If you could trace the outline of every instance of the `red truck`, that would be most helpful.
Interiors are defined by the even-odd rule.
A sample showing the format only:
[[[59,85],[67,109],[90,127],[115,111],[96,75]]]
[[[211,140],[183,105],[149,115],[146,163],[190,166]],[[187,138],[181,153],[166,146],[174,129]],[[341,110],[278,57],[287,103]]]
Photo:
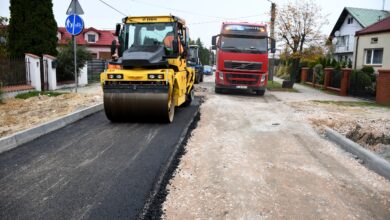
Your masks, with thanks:
[[[212,48],[216,50],[216,59],[217,69],[215,75],[215,92],[220,93],[226,90],[246,90],[251,92],[255,92],[259,95],[264,95],[267,84],[268,76],[268,45],[270,40],[271,47],[270,49],[273,54],[275,51],[275,40],[268,37],[266,25],[242,22],[227,22],[222,24],[222,26],[220,34],[212,37]]]

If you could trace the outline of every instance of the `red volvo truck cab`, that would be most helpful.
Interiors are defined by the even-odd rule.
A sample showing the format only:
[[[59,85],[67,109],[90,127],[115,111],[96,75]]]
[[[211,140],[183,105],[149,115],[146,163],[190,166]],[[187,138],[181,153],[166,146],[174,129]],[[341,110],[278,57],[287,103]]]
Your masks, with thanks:
[[[269,40],[271,40],[271,52],[274,53],[275,49],[275,41],[267,36],[266,25],[242,22],[236,22],[232,23],[223,23],[220,34],[212,37],[212,48],[216,50],[216,60],[217,68],[215,76],[215,92],[220,93],[225,90],[246,90],[251,92],[255,92],[259,95],[264,95],[268,79],[268,48]]]

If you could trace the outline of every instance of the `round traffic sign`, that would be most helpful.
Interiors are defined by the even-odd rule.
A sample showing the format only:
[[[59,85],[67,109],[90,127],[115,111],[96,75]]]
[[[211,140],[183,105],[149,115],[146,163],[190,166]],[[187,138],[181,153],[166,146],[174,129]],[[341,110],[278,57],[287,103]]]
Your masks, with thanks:
[[[84,25],[83,19],[79,16],[75,14],[73,14],[68,16],[65,22],[65,26],[67,31],[68,32],[72,35],[77,35],[81,33],[83,31]]]

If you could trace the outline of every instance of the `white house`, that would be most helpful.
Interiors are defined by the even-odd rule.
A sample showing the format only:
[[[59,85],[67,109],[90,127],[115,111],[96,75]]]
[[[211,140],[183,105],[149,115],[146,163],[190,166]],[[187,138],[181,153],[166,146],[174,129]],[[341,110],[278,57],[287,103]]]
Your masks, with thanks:
[[[389,16],[390,16],[390,12],[381,10],[368,9],[345,7],[342,12],[333,29],[329,37],[333,44],[335,49],[334,54],[334,58],[339,61],[353,62],[354,58],[353,55],[355,48],[354,49],[355,41],[355,33],[360,30]]]

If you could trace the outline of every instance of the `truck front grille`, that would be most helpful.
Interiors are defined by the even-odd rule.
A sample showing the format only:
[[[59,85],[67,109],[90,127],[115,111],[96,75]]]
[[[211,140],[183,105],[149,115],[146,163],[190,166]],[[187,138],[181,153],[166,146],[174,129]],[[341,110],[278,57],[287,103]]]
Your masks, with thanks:
[[[230,73],[226,73],[225,75],[227,80],[230,84],[237,85],[255,85],[259,82],[260,76],[259,74],[240,74]]]
[[[224,64],[225,69],[230,70],[237,70],[254,71],[260,71],[262,68],[262,63],[260,62],[255,62],[237,61],[225,61]]]

